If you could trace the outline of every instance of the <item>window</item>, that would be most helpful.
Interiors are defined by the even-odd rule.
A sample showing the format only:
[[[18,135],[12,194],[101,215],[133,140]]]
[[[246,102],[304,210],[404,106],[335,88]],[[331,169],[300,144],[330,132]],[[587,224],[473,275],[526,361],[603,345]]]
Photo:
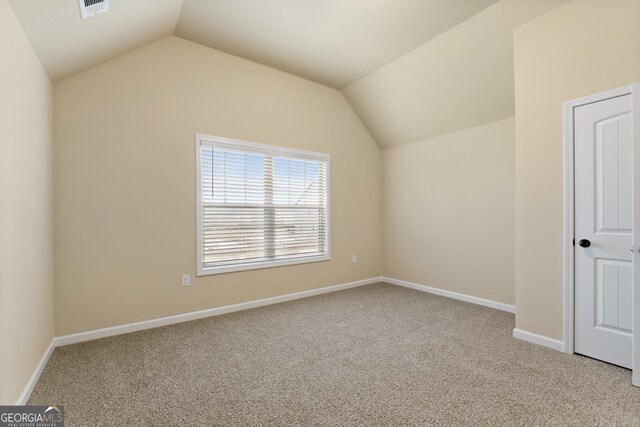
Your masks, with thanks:
[[[329,155],[202,135],[197,135],[197,204],[198,226],[198,275],[203,275],[320,261],[329,260],[329,212],[328,208],[329,192]]]

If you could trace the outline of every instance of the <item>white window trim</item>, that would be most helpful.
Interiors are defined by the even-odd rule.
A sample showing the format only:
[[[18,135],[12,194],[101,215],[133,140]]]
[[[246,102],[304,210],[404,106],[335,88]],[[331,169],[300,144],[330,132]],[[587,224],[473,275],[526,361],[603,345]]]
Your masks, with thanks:
[[[331,216],[330,199],[330,155],[328,154],[252,142],[202,134],[197,133],[196,138],[196,201],[197,245],[197,276],[201,276],[268,268],[327,261],[331,260],[331,229],[330,220]],[[216,267],[203,267],[202,237],[201,157],[199,148],[204,144],[213,144],[219,147],[226,147],[261,154],[268,153],[272,155],[278,155],[294,157],[299,159],[318,160],[326,162],[326,225],[327,229],[326,244],[326,254],[324,255],[278,260],[236,264]]]

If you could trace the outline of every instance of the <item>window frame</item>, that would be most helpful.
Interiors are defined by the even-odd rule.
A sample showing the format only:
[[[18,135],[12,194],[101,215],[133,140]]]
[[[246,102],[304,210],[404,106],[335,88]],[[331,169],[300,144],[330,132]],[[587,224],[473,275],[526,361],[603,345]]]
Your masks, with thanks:
[[[196,214],[197,276],[202,276],[269,268],[327,261],[331,260],[330,189],[330,155],[328,154],[279,146],[270,145],[197,133],[196,138]],[[203,262],[202,237],[203,210],[202,191],[202,168],[201,149],[202,145],[213,146],[238,150],[246,152],[272,156],[281,156],[303,160],[321,161],[326,163],[326,252],[321,255],[295,258],[233,264],[229,265],[209,267],[204,267]]]

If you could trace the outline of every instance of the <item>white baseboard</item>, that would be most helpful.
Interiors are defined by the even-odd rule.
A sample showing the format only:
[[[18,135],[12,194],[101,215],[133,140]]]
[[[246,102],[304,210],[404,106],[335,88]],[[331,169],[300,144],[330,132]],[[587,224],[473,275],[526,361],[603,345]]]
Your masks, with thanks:
[[[318,295],[375,283],[381,281],[380,277],[367,279],[293,293],[235,304],[197,311],[121,325],[67,335],[55,338],[56,347],[117,335],[148,329],[179,323],[215,316],[274,304]]]
[[[16,404],[22,405],[26,403],[55,347],[61,346],[158,327],[190,321],[264,306],[362,286],[379,282],[383,282],[468,302],[513,313],[515,312],[515,307],[511,305],[413,283],[386,277],[376,277],[367,279],[272,297],[219,307],[132,323],[72,334],[54,338],[46,351]],[[555,342],[550,339],[521,331],[524,334]],[[539,343],[530,339],[516,335],[516,329],[513,336],[532,342]],[[564,346],[558,340],[554,345]],[[553,348],[553,345],[541,344]]]
[[[56,346],[56,341],[54,337],[50,343],[36,367],[36,368],[27,383],[23,391],[17,400],[16,405],[25,405],[27,402],[36,384]]]
[[[405,281],[381,276],[380,280],[384,282],[446,297],[476,304],[508,312],[515,313],[515,306],[503,303],[440,289]],[[522,330],[518,329],[513,329],[513,337],[519,339],[532,343],[550,348],[558,351],[565,352],[565,347],[564,342]]]
[[[555,350],[563,352],[565,351],[565,346],[563,341],[558,340],[526,331],[520,329],[514,328],[513,333],[513,337],[527,342],[543,346]]]
[[[490,300],[454,292],[405,281],[386,277],[381,277],[380,280],[387,283],[417,290],[437,295],[459,300],[496,309],[511,313],[515,313],[515,306]]]
[[[53,338],[17,401],[15,405],[25,405],[49,359],[56,347],[112,336],[194,320],[250,309],[303,298],[333,292],[380,282],[380,277],[372,278],[336,285],[319,288],[246,302],[209,309],[170,316],[95,330],[67,335]]]

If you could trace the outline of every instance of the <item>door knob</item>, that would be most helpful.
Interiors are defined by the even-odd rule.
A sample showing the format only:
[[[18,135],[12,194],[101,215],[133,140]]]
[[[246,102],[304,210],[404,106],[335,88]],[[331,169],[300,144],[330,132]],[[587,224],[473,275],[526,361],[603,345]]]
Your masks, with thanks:
[[[583,239],[579,241],[579,246],[586,248],[590,247],[591,244],[589,240],[585,239]]]

